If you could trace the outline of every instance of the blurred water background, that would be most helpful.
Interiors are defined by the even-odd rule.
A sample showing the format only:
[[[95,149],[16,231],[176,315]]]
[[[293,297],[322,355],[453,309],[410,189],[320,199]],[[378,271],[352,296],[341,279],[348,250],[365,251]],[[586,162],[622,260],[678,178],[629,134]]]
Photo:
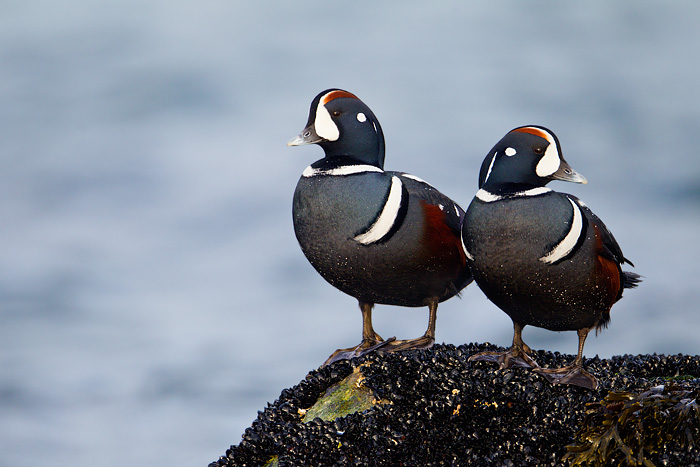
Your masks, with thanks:
[[[311,99],[324,88],[341,87],[358,94],[380,118],[387,140],[387,169],[408,171],[427,180],[467,207],[476,190],[478,169],[488,150],[509,130],[523,124],[544,124],[559,136],[566,159],[590,180],[585,186],[552,182],[551,187],[580,196],[607,224],[645,281],[613,308],[611,327],[586,344],[586,357],[646,353],[698,353],[699,314],[700,100],[700,3],[688,1],[502,2],[269,2],[152,0],[5,0],[0,7],[0,466],[207,465],[234,444],[264,406],[322,362],[334,349],[359,343],[361,324],[355,301],[332,288],[315,273],[298,248],[291,223],[291,197],[300,172],[323,154],[319,147],[287,148],[284,143],[304,127]],[[436,328],[439,343],[491,342],[507,346],[512,336],[511,321],[471,285],[460,298],[441,304]],[[382,335],[409,338],[424,333],[428,310],[378,306],[374,326]],[[532,347],[576,353],[576,335],[528,328],[523,336]]]

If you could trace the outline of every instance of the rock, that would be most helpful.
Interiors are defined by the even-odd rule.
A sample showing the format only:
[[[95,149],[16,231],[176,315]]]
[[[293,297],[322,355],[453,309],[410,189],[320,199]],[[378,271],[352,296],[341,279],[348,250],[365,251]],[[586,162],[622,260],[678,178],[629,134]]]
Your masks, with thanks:
[[[488,344],[436,345],[431,349],[387,354],[374,353],[350,362],[344,361],[310,372],[298,386],[283,390],[278,400],[263,411],[243,435],[242,441],[209,467],[240,466],[307,466],[358,465],[414,466],[455,465],[463,466],[664,465],[700,466],[700,454],[694,445],[700,436],[700,412],[694,399],[700,390],[700,357],[654,355],[588,359],[585,367],[599,379],[599,388],[594,391],[567,385],[550,385],[542,376],[524,369],[500,370],[492,363],[466,361],[471,354],[496,348]],[[573,361],[573,356],[541,351],[533,356],[541,366],[558,367]]]

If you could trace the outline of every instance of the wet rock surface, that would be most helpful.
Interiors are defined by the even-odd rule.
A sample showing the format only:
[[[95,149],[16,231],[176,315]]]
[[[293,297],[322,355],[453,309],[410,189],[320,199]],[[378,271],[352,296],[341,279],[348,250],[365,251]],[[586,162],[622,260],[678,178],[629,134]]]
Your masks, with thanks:
[[[596,406],[608,395],[619,392],[641,393],[659,385],[683,389],[692,396],[700,389],[700,357],[650,355],[587,359],[584,366],[599,379],[599,388],[593,391],[574,386],[549,384],[542,376],[525,369],[500,370],[492,363],[466,361],[471,354],[486,350],[503,350],[488,344],[436,345],[431,349],[390,354],[371,354],[350,362],[344,361],[313,371],[298,386],[283,390],[278,400],[263,410],[243,435],[243,439],[210,467],[237,466],[263,466],[275,455],[280,466],[332,466],[336,465],[389,466],[411,465],[500,466],[548,466],[569,465],[567,446],[584,442],[580,439],[587,409]],[[328,389],[350,375],[358,366],[363,374],[362,384],[373,392],[375,397],[388,403],[374,405],[371,409],[328,421],[317,418],[307,423],[302,423],[302,416]],[[700,466],[700,448],[693,446],[697,440],[697,426],[693,425],[683,431],[691,441],[666,442],[658,452],[644,453],[645,458],[656,465]],[[542,367],[560,367],[573,361],[574,356],[538,351],[533,356]],[[621,462],[609,465],[644,465],[628,463],[620,453]]]

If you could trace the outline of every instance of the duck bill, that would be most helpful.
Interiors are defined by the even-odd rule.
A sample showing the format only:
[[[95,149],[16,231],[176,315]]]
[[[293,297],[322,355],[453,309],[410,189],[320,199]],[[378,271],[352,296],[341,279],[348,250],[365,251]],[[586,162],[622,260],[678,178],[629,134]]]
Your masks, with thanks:
[[[311,125],[304,128],[301,133],[287,142],[287,146],[297,146],[311,144],[315,144],[323,141],[323,138],[317,135],[313,125]]]
[[[582,175],[576,172],[567,162],[562,159],[559,168],[555,173],[550,176],[551,179],[583,184],[588,184],[587,179]]]

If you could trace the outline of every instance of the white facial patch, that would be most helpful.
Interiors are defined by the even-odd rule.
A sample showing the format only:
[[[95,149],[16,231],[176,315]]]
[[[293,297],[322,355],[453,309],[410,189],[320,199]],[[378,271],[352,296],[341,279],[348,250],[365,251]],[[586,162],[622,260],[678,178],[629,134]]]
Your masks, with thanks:
[[[361,112],[357,114],[357,119],[360,123],[364,123],[367,119],[364,113]]]
[[[510,147],[509,147],[505,149],[505,155],[511,157],[518,153],[517,152],[514,148]]]
[[[322,138],[329,141],[336,141],[339,137],[339,129],[333,121],[328,111],[323,103],[323,99],[322,98],[317,107],[314,125],[317,135]]]
[[[540,131],[545,137],[549,144],[543,156],[538,163],[536,167],[536,172],[539,177],[547,177],[552,175],[559,169],[560,163],[560,155],[558,151],[556,141],[552,135],[540,129]]]

